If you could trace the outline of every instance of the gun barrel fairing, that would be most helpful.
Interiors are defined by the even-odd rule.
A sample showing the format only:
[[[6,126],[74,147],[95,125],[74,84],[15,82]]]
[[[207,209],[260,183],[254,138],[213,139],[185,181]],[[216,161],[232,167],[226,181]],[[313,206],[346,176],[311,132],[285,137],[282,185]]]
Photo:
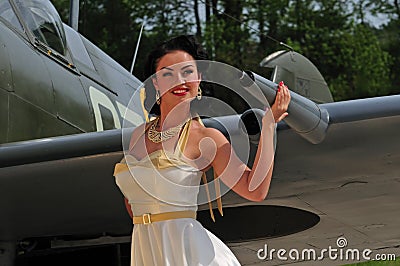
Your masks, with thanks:
[[[316,144],[322,142],[325,137],[329,124],[329,115],[327,110],[321,107],[312,101],[290,90],[291,97],[291,101],[288,108],[289,115],[283,121],[297,133],[310,142]],[[278,85],[275,83],[255,73],[246,70],[241,78],[241,82],[244,88],[250,89],[254,83],[259,87],[266,98],[271,107],[274,102]]]

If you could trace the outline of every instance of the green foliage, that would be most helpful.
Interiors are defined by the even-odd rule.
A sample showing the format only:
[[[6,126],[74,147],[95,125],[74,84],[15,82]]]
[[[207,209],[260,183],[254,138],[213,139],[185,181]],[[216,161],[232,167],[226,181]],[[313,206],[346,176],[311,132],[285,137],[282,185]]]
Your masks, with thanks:
[[[369,97],[388,94],[390,85],[389,72],[391,58],[388,53],[382,50],[379,42],[373,31],[366,25],[353,23],[350,12],[344,2],[340,1],[297,1],[290,8],[290,16],[286,29],[289,38],[288,43],[296,48],[304,55],[314,62],[325,78],[330,88],[335,100],[342,100]],[[300,16],[300,21],[296,14]],[[297,25],[294,27],[290,24]]]
[[[56,8],[59,13],[60,16],[64,23],[68,23],[69,10],[69,6],[70,4],[69,0],[51,0],[52,3]]]
[[[351,264],[345,264],[348,266],[376,266],[374,265],[381,266],[399,266],[400,264],[400,258],[396,258],[396,260],[392,261],[391,260],[381,261],[374,260],[372,261],[363,262]]]
[[[362,98],[388,94],[390,88],[389,69],[390,55],[386,52],[382,51],[377,37],[373,35],[371,29],[366,26],[360,24],[355,26],[352,33],[348,33],[343,35],[339,42],[342,48],[340,52],[337,56],[339,60],[338,61],[340,67],[346,70],[346,72],[342,72],[330,82],[332,90],[337,99],[341,99]]]
[[[195,16],[195,5],[192,1],[172,0],[123,0],[119,1],[107,0],[81,0],[79,31],[129,70],[141,26],[143,22],[145,26],[134,72],[139,79],[144,79],[142,71],[146,56],[155,44],[179,34],[196,34],[206,47],[212,59],[224,62],[242,69],[249,69],[263,75],[270,74],[267,70],[259,67],[259,62],[267,55],[277,50],[286,49],[275,40],[283,41],[314,62],[325,78],[336,100],[341,100],[390,94],[400,93],[400,52],[397,48],[400,38],[398,1],[368,0],[354,0],[350,1],[334,0],[236,0],[232,1],[222,0],[197,0],[199,17]],[[68,20],[69,0],[52,0],[64,21]],[[387,15],[388,23],[380,28],[371,27],[366,17]]]
[[[376,35],[380,43],[383,50],[388,52],[391,57],[392,63],[390,67],[390,77],[391,82],[390,83],[391,86],[389,94],[400,94],[400,50],[398,46],[400,42],[400,19],[393,19],[386,25],[380,30],[376,30]]]

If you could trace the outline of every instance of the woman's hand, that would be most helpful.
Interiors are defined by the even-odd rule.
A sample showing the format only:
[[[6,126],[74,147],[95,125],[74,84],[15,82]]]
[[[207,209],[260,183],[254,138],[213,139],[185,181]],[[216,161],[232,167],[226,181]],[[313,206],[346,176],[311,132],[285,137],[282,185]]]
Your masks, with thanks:
[[[289,114],[285,111],[287,111],[289,103],[291,98],[288,87],[286,85],[285,86],[283,81],[281,81],[278,86],[278,88],[274,104],[272,105],[271,109],[275,122],[276,123],[277,123],[283,119]]]

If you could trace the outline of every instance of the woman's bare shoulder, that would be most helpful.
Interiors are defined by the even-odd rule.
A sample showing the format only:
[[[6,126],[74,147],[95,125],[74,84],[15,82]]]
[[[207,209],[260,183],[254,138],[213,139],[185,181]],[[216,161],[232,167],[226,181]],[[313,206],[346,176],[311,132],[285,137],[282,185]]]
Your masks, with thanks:
[[[198,137],[200,139],[206,138],[210,138],[214,140],[216,142],[214,143],[222,144],[228,142],[228,140],[226,138],[218,129],[205,127],[202,123],[196,120],[194,120],[193,127],[194,132],[197,138]]]
[[[148,121],[147,123],[143,123],[137,126],[136,126],[131,135],[131,139],[132,138],[136,136],[140,135],[144,132],[146,128],[149,123]]]
[[[133,131],[131,135],[129,149],[131,149],[134,144],[140,137],[145,131],[150,122],[146,122],[148,123],[143,123],[137,126]]]

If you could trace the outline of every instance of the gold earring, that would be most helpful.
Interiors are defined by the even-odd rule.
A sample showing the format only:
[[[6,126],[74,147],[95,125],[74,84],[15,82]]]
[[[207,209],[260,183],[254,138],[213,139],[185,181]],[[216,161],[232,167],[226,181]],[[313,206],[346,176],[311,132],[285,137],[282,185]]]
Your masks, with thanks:
[[[156,102],[159,106],[161,102],[160,94],[159,90],[156,90]]]
[[[197,100],[201,100],[202,96],[202,91],[199,85],[198,90],[198,92],[196,98],[197,96]]]

